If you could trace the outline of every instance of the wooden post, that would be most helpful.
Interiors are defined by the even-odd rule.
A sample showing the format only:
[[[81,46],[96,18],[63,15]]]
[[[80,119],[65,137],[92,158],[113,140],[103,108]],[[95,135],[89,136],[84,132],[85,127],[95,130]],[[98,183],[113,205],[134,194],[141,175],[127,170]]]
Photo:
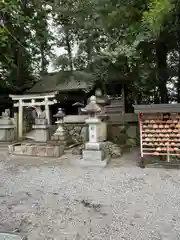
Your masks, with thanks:
[[[141,158],[143,158],[143,146],[142,142],[143,144],[142,140],[143,136],[142,138],[142,132],[143,128],[142,130],[143,122],[142,124],[143,118],[143,113],[140,113],[139,116],[139,121],[140,135],[140,148]]]
[[[15,138],[18,139],[18,113],[14,113],[14,117],[15,131]]]
[[[23,137],[23,110],[22,99],[19,99],[19,112],[18,116],[19,114],[18,125],[19,123],[18,130],[18,137],[21,138]]]
[[[123,109],[122,114],[126,113],[125,112],[125,97],[124,88],[124,84],[122,84],[121,95],[122,95],[123,105]]]
[[[50,113],[49,108],[48,97],[45,97],[45,108],[46,118],[49,126],[50,124],[51,126],[50,117]]]

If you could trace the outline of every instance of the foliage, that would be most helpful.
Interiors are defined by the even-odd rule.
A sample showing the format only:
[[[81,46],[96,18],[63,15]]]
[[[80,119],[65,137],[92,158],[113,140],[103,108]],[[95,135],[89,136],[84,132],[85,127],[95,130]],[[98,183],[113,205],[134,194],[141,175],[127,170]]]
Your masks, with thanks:
[[[44,74],[46,74],[49,62],[52,61],[55,69],[72,70],[85,70],[91,72],[95,81],[100,82],[103,87],[106,82],[111,82],[117,75],[121,82],[122,78],[127,79],[128,90],[134,103],[163,102],[168,101],[168,97],[172,100],[176,100],[180,94],[180,24],[179,16],[180,10],[180,2],[176,0],[131,0],[127,1],[119,0],[60,0],[48,1],[38,0],[34,1],[30,0],[5,0],[0,2],[0,49],[1,53],[0,58],[0,85],[10,89],[12,91],[21,92],[28,88]],[[52,51],[53,45],[63,49],[63,53],[55,59]],[[169,85],[174,86],[174,91],[167,89]],[[163,95],[168,95],[164,99]]]
[[[46,71],[46,67],[48,63],[46,57],[47,54],[50,55],[50,46],[48,42],[50,38],[48,31],[47,19],[48,19],[49,10],[46,9],[46,6],[43,1],[40,0],[35,2],[23,0],[24,1],[16,0],[5,0],[0,2],[0,21],[1,25],[0,32],[0,49],[1,53],[0,64],[0,74],[1,84],[4,85],[12,91],[14,90],[18,92],[21,92],[31,86],[36,77],[43,71],[44,72]]]
[[[171,14],[174,7],[172,0],[152,0],[149,5],[149,9],[143,13],[143,20],[148,29],[150,29],[154,35],[155,35],[159,34],[163,27],[164,23],[169,15]]]

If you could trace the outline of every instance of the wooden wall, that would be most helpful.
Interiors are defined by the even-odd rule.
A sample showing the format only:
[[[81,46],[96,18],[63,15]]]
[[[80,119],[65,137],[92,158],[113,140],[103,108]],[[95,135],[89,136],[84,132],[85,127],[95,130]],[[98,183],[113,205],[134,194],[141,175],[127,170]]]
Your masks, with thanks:
[[[115,114],[119,114],[124,113],[125,109],[125,105],[124,98],[120,98],[122,99],[115,99],[111,100],[111,101],[110,105],[105,106],[105,110],[108,115]]]

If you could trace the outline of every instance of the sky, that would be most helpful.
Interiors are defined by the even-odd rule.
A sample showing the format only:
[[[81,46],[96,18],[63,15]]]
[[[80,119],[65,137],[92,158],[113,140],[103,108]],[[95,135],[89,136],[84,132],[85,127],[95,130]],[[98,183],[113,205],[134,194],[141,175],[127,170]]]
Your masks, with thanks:
[[[53,47],[53,52],[57,57],[67,52],[65,50],[62,46],[61,48],[57,47]],[[55,69],[54,70],[53,66],[52,62],[51,62],[48,67],[48,72],[53,72]]]
[[[61,30],[60,25],[59,27],[55,27],[55,26],[53,22],[53,18],[50,16],[48,20],[48,27],[51,33],[54,37],[59,37],[59,33]],[[63,48],[65,47],[58,47],[56,46],[52,48],[53,53],[58,57],[59,56],[66,53],[67,55],[67,51]],[[75,56],[78,50],[78,44],[75,43],[73,47],[72,48],[72,55]],[[53,67],[53,63],[51,62],[48,67],[48,72],[52,72],[56,70]]]
[[[52,16],[49,16],[49,18],[47,22],[48,22],[48,26],[49,30],[54,37],[56,37],[60,34],[57,33],[59,33],[59,29],[56,27],[54,25]],[[63,47],[60,47],[54,46],[52,49],[53,52],[57,57],[67,52],[65,50]],[[53,72],[55,69],[54,70],[53,66],[52,62],[51,62],[48,67],[48,72]]]

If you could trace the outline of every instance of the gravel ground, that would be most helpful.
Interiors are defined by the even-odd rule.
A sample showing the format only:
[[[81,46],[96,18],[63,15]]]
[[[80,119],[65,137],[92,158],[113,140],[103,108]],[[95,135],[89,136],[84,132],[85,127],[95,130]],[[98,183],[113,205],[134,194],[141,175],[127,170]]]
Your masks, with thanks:
[[[150,169],[141,169],[132,164],[126,166],[114,167],[113,166],[103,169],[96,168],[92,169],[83,169],[75,166],[60,164],[50,164],[30,165],[16,164],[16,158],[12,162],[1,154],[0,171],[0,231],[7,232],[14,232],[29,239],[36,240],[42,239],[75,240],[82,239],[86,240],[90,239],[97,240],[119,240],[123,239],[132,240],[162,239],[173,240],[180,239],[180,174],[179,170]]]

